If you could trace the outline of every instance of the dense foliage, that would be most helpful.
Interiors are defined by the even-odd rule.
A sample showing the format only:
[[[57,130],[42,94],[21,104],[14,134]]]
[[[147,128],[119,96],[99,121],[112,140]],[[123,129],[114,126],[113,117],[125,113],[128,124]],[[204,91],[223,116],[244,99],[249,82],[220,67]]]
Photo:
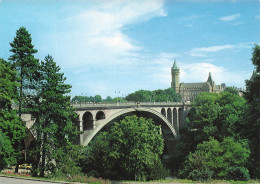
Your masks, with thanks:
[[[207,180],[212,178],[217,179],[249,180],[249,175],[248,171],[245,166],[249,157],[250,152],[247,148],[243,143],[236,142],[233,138],[228,137],[224,138],[222,142],[220,142],[215,139],[211,137],[209,141],[205,141],[202,143],[197,145],[196,149],[193,153],[189,153],[182,167],[179,172],[181,177],[196,180]]]
[[[80,168],[75,165],[78,157],[74,152],[81,148],[72,144],[75,138],[79,133],[74,125],[72,121],[75,117],[73,110],[70,103],[70,97],[66,95],[70,92],[71,86],[64,83],[66,79],[63,73],[59,73],[60,69],[56,64],[51,56],[45,57],[45,60],[40,63],[39,60],[34,58],[34,54],[38,51],[33,47],[31,36],[25,28],[21,27],[17,32],[13,42],[10,42],[12,55],[10,57],[10,62],[7,62],[2,59],[0,61],[0,128],[0,141],[1,147],[0,151],[1,163],[1,169],[8,165],[13,165],[16,161],[16,173],[18,170],[18,165],[24,162],[23,153],[27,152],[27,161],[33,164],[32,173],[34,176],[39,174],[43,177],[47,170],[55,173],[59,172],[65,175],[71,172],[80,172]],[[26,131],[26,123],[22,121],[21,117],[23,113],[30,113],[35,121],[31,130],[34,134],[34,142],[28,142],[30,147],[25,147],[24,143],[25,137],[25,132],[29,133],[28,128]]]
[[[245,99],[247,100],[248,108],[245,117],[243,131],[243,136],[247,138],[249,141],[250,148],[251,152],[249,168],[251,175],[254,177],[260,178],[260,46],[256,45],[253,50],[253,54],[252,61],[255,68],[251,77],[249,80],[246,80],[246,90],[244,94]]]
[[[67,153],[67,146],[74,141],[77,134],[78,134],[76,128],[73,124],[72,120],[74,119],[75,115],[72,108],[70,104],[70,97],[65,95],[70,92],[71,85],[65,84],[66,79],[63,73],[59,73],[60,67],[56,65],[52,57],[50,55],[46,56],[44,61],[41,62],[39,69],[39,73],[40,79],[38,84],[37,93],[35,96],[36,101],[35,102],[36,105],[32,113],[36,120],[33,126],[34,130],[37,132],[37,136],[35,140],[35,147],[31,154],[37,155],[37,156],[33,163],[33,166],[36,171],[39,167],[40,175],[43,176],[45,171],[51,169],[54,161],[59,166],[59,154]]]
[[[0,58],[0,128],[1,132],[0,137],[1,135],[1,145],[0,152],[1,162],[0,171],[4,166],[13,164],[21,159],[22,155],[21,152],[24,148],[22,144],[25,137],[25,126],[23,122],[19,118],[16,112],[12,107],[13,103],[17,101],[18,96],[17,95],[17,87],[19,86],[16,80],[16,71],[12,68],[11,64],[7,62]]]
[[[160,89],[152,91],[144,90],[139,90],[126,96],[126,100],[128,101],[141,102],[170,102],[168,101],[175,102],[180,102],[181,100],[181,96],[174,91],[173,88],[167,88],[169,89],[162,90]]]
[[[233,93],[232,93],[226,91],[219,94],[211,93],[202,93],[198,95],[193,104],[188,116],[184,127],[181,131],[179,140],[176,142],[176,146],[175,153],[173,161],[174,168],[177,172],[180,168],[180,166],[185,164],[185,158],[190,152],[198,151],[198,145],[211,140],[213,137],[217,141],[221,142],[227,137],[231,137],[235,141],[244,143],[242,135],[243,133],[243,121],[241,118],[245,113],[247,108],[245,99]],[[186,174],[179,175],[182,177],[187,177],[190,175],[186,172],[182,172]],[[206,168],[211,172],[209,168]],[[213,177],[217,177],[215,174]]]
[[[238,96],[238,91],[234,88],[228,88],[223,92],[219,94],[209,93],[202,93],[196,98],[190,111],[184,127],[181,131],[179,140],[176,143],[175,155],[172,161],[175,174],[178,172],[180,177],[198,180],[214,178],[221,179],[232,179],[249,180],[249,175],[253,178],[259,178],[259,156],[260,140],[259,136],[260,124],[260,77],[259,73],[260,53],[260,49],[257,44],[254,49],[252,61],[255,66],[255,70],[250,80],[246,80],[246,91],[243,97]]]
[[[114,179],[143,180],[157,179],[165,177],[167,172],[161,162],[160,155],[162,154],[164,146],[162,135],[160,133],[160,127],[154,125],[153,120],[135,116],[126,116],[123,120],[114,123],[107,132],[100,133],[86,150],[86,157],[84,161],[84,171],[98,177],[106,177]]]

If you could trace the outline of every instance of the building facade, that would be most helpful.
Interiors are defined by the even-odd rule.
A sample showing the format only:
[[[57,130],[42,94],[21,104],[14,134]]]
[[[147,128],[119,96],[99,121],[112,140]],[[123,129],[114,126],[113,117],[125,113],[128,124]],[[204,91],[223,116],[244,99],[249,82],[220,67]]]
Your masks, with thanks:
[[[199,93],[204,92],[220,93],[220,92],[224,91],[225,87],[225,84],[223,83],[220,85],[216,85],[212,78],[211,73],[210,72],[206,82],[192,83],[180,83],[180,70],[175,60],[172,69],[171,67],[171,71],[172,79],[171,86],[175,91],[175,92],[180,94],[182,98],[183,101],[193,101]]]

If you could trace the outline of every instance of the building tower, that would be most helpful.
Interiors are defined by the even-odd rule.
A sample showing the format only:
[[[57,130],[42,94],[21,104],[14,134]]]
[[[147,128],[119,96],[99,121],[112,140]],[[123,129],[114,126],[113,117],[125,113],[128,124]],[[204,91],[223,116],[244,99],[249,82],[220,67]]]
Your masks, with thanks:
[[[176,60],[174,60],[174,63],[172,69],[171,67],[171,72],[172,78],[171,87],[176,91],[174,92],[179,93],[180,91],[179,92],[180,83],[179,81],[180,77],[180,70],[178,66],[177,65]]]
[[[215,81],[214,83],[212,76],[210,71],[209,73],[208,80],[207,81],[211,86],[209,93],[210,92],[214,92]]]

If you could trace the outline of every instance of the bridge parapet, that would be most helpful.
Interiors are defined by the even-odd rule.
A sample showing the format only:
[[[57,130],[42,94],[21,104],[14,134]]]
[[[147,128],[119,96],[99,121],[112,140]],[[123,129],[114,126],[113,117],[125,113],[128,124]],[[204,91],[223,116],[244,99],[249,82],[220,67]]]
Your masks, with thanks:
[[[72,106],[77,109],[86,108],[90,109],[102,108],[106,109],[112,108],[110,109],[117,108],[126,108],[143,107],[178,107],[185,106],[189,106],[192,104],[189,102],[151,102],[125,102],[123,103],[77,103],[79,104],[72,103]]]

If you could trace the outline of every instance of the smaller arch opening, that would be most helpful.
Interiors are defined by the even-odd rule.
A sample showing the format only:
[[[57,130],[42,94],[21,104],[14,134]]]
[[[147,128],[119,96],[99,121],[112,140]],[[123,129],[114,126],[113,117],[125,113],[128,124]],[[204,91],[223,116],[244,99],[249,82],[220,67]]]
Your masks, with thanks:
[[[166,111],[163,107],[161,110],[161,114],[165,117],[166,117]]]
[[[179,123],[179,128],[181,131],[183,124],[183,109],[181,108],[180,107],[178,111]]]
[[[98,111],[96,115],[96,120],[106,119],[105,118],[105,113],[102,111]]]
[[[167,111],[167,118],[172,125],[172,112],[170,108],[168,108]]]
[[[177,132],[179,132],[179,124],[177,114],[178,116],[177,111],[175,107],[173,110],[173,121],[174,127]]]
[[[83,116],[83,131],[88,130],[93,130],[94,128],[94,126],[93,121],[94,123],[93,119],[93,116],[91,112],[85,112]]]

